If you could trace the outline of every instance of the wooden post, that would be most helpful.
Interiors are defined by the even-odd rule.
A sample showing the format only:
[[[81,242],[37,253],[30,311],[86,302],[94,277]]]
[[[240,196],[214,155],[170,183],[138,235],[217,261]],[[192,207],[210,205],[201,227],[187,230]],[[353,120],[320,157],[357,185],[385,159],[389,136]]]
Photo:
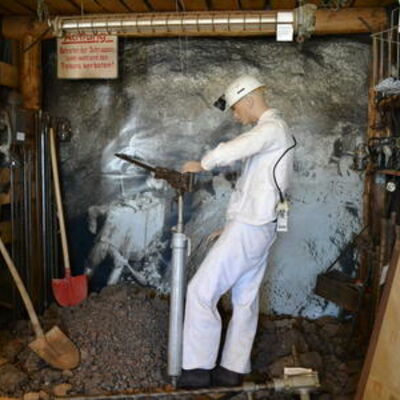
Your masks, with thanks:
[[[22,97],[22,108],[34,112],[42,109],[42,89],[41,40],[37,40],[37,35],[35,31],[31,34],[25,34],[19,41],[20,45],[19,86]],[[29,234],[30,234],[32,245],[32,258],[29,262],[31,267],[30,280],[26,283],[36,309],[40,310],[43,305],[43,290],[44,280],[40,233],[40,220],[39,215],[40,209],[39,200],[37,196],[37,191],[33,189],[31,200],[31,205],[30,216],[32,223]],[[37,139],[35,126],[32,126],[32,134],[27,136],[25,145],[32,156],[31,161],[31,177],[32,187],[35,188],[38,183],[37,167]],[[36,119],[32,118],[32,125]]]
[[[32,110],[37,110],[41,108],[42,96],[42,86],[41,82],[42,78],[41,75],[42,71],[41,66],[41,42],[39,41],[33,45],[32,45],[35,39],[32,35],[27,35],[22,39],[21,58],[20,85],[23,101],[24,108]]]

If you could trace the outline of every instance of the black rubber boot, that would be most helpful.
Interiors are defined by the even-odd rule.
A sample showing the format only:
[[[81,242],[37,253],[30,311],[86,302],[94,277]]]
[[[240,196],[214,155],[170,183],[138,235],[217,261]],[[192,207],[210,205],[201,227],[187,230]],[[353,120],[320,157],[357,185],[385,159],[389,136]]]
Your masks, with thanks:
[[[218,387],[229,387],[238,386],[242,385],[243,379],[243,375],[233,371],[227,369],[221,366],[217,366],[213,371],[212,376],[212,382],[213,386]]]
[[[181,388],[189,389],[206,388],[211,386],[211,371],[206,369],[195,369],[185,370],[183,369],[181,375],[178,380],[178,387]]]

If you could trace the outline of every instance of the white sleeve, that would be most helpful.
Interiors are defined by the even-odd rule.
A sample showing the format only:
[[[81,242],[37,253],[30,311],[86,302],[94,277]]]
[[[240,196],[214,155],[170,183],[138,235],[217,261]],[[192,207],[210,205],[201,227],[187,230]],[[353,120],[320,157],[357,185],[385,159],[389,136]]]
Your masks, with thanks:
[[[204,170],[210,170],[218,166],[226,166],[237,160],[249,157],[272,145],[278,134],[280,129],[279,125],[275,123],[268,123],[261,126],[257,126],[250,130],[227,142],[219,144],[216,148],[207,153],[201,160],[201,165]]]

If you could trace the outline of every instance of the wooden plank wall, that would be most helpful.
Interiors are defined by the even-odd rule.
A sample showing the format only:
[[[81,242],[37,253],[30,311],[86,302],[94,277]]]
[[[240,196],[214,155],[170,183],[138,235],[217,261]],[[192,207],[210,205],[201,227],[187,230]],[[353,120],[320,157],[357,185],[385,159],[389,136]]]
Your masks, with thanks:
[[[400,262],[399,239],[397,239],[395,254],[396,261],[391,265],[391,267],[380,305],[378,315],[375,324],[357,393],[356,400],[400,400],[400,376],[399,372],[400,358]]]

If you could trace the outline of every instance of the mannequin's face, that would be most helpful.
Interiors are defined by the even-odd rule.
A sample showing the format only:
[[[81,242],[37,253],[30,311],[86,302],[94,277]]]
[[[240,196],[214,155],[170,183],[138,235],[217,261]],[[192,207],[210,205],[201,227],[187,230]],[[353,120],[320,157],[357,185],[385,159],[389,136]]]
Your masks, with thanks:
[[[249,124],[253,122],[253,116],[252,118],[250,99],[248,98],[244,98],[240,100],[237,103],[232,106],[232,110],[233,116],[235,120],[243,125],[245,125]]]

